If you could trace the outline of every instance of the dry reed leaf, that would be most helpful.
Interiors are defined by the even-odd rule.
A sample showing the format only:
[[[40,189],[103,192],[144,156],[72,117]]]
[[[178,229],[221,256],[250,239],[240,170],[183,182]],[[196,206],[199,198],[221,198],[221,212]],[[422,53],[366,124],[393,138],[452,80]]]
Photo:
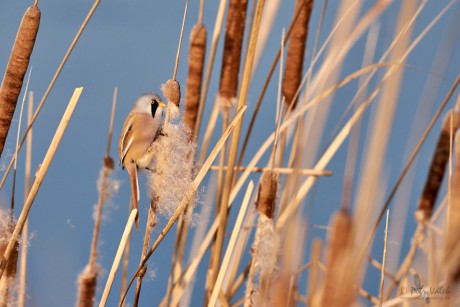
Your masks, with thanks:
[[[201,88],[203,76],[204,62],[206,51],[206,46],[207,34],[206,27],[202,24],[196,24],[192,29],[190,37],[190,47],[188,59],[189,71],[186,85],[185,102],[185,109],[183,117],[183,122],[189,127],[192,132],[192,135],[195,135],[195,128],[198,114],[201,92]]]
[[[295,107],[297,100],[293,100],[293,99],[300,84],[302,79],[302,72],[306,46],[310,16],[313,8],[313,0],[307,0],[301,9],[300,14],[294,26],[289,43],[287,52],[286,63],[282,87],[282,91],[285,98],[285,102],[289,107],[292,103]],[[304,0],[297,0],[296,6],[294,12],[298,11],[299,7],[303,4]]]
[[[259,212],[264,215],[268,218],[273,218],[274,211],[275,207],[277,187],[278,183],[278,174],[273,171],[269,170],[264,170],[259,187],[258,194],[258,198],[256,203],[256,207]]]
[[[34,45],[39,26],[41,13],[38,7],[34,6],[27,9],[20,24],[3,80],[0,89],[0,155],[1,155],[16,106],[17,100],[21,91],[24,77],[27,70],[30,58]]]
[[[444,175],[449,158],[451,127],[454,134],[458,129],[460,125],[460,113],[452,109],[445,117],[435,150],[433,155],[424,189],[420,197],[416,217],[420,221],[426,221],[431,217],[437,198],[439,190],[441,186]]]
[[[350,262],[352,260],[351,253],[351,249],[353,242],[353,233],[354,223],[348,211],[342,209],[332,217],[331,224],[331,230],[328,236],[327,261],[327,270],[323,287],[322,292],[321,306],[327,307],[330,306],[350,306],[354,299],[355,295],[355,291],[353,288],[353,280]]]
[[[455,165],[452,176],[452,185],[451,200],[449,204],[447,216],[447,227],[444,246],[443,257],[442,261],[448,280],[447,284],[449,285],[449,282],[456,282],[460,281],[460,202],[460,189],[458,188],[460,185],[460,135],[457,135],[455,143]]]
[[[230,3],[227,15],[227,22],[225,35],[224,50],[222,61],[222,67],[220,79],[219,93],[220,107],[223,109],[228,109],[235,103],[237,94],[239,70],[240,66],[242,46],[244,34],[248,0],[230,0]]]

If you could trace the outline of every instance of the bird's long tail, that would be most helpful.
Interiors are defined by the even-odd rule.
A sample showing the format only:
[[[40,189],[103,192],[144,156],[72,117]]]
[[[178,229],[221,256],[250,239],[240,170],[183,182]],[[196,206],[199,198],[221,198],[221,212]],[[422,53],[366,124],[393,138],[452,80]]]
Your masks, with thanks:
[[[126,167],[128,173],[130,178],[132,200],[132,207],[138,210],[139,194],[139,189],[137,172],[137,168],[135,164],[133,163],[129,163]],[[137,213],[136,220],[136,231],[138,231],[139,230],[138,225],[138,215]]]

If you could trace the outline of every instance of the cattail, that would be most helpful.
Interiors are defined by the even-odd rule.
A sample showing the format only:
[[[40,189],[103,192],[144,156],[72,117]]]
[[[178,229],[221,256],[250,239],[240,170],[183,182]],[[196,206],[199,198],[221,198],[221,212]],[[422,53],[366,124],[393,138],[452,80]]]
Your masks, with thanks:
[[[420,221],[425,221],[431,217],[432,213],[444,175],[449,158],[451,128],[454,134],[460,125],[460,113],[456,111],[452,110],[445,117],[435,150],[431,163],[426,183],[418,204],[418,209],[416,213],[416,218]]]
[[[238,85],[238,79],[244,33],[247,8],[247,0],[230,0],[227,18],[222,66],[221,74],[220,78],[219,95],[220,106],[225,110],[230,108],[236,101]]]
[[[447,277],[447,286],[452,282],[458,283],[460,280],[460,247],[459,243],[460,239],[460,189],[458,188],[460,185],[460,135],[457,135],[455,145],[455,167],[452,176],[452,187],[451,198],[448,209],[447,218],[447,228],[443,256],[443,264]]]
[[[312,244],[311,255],[311,267],[309,273],[307,293],[308,300],[307,302],[307,306],[312,306],[313,300],[316,296],[319,277],[319,271],[318,264],[321,258],[322,242],[320,238],[315,238]]]
[[[327,257],[327,272],[322,291],[321,306],[350,306],[354,299],[355,291],[353,288],[353,282],[350,262],[351,258],[351,246],[353,243],[353,220],[347,210],[341,209],[332,219],[328,242]]]
[[[190,40],[190,47],[188,60],[189,70],[186,86],[185,103],[185,109],[183,117],[183,121],[190,129],[192,133],[192,137],[195,133],[195,129],[197,118],[201,93],[201,88],[206,48],[207,33],[206,28],[203,24],[199,23],[192,28]]]
[[[280,244],[280,238],[276,231],[273,219],[273,215],[275,207],[276,196],[278,180],[278,174],[270,170],[266,170],[262,175],[258,192],[258,198],[256,204],[256,208],[260,214],[252,251],[252,261],[248,281],[246,292],[245,306],[256,306],[264,304],[268,298],[268,289],[273,271],[274,271],[278,256]],[[254,282],[255,277],[259,279],[260,286],[256,287]]]
[[[78,279],[79,289],[78,300],[77,307],[89,307],[94,305],[97,282],[98,271],[95,271],[88,266],[87,266],[79,277]]]
[[[180,97],[181,99],[180,86],[179,81],[170,79],[163,85],[162,89],[163,93],[166,98],[168,102],[168,112],[170,113],[170,117],[175,118],[179,115]]]
[[[287,52],[286,63],[282,87],[282,91],[287,105],[289,106],[292,104],[292,109],[296,106],[297,99],[293,99],[300,85],[302,77],[302,73],[307,36],[310,17],[313,7],[313,0],[297,0],[295,11],[301,10],[291,34]],[[302,3],[304,7],[301,7]]]
[[[36,37],[38,31],[41,13],[37,6],[33,6],[28,8],[24,15],[19,28],[10,57],[0,89],[0,156],[3,151],[5,142],[20,92],[22,88],[23,80],[26,73]]]
[[[268,218],[273,218],[275,206],[277,188],[278,178],[278,174],[270,170],[265,170],[262,176],[258,192],[258,198],[256,203],[256,207],[259,212],[264,215]]]

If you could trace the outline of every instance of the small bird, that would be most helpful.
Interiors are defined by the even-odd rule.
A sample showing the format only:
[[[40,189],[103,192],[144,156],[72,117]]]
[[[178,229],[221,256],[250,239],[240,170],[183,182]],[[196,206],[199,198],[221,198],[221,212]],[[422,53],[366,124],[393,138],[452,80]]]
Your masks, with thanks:
[[[162,123],[162,116],[165,105],[159,95],[152,93],[147,93],[140,96],[136,101],[125,121],[119,142],[119,149],[120,163],[123,169],[126,167],[130,180],[132,195],[132,203],[134,208],[138,209],[139,193],[139,189],[137,171],[143,169],[147,169],[151,163],[151,157],[148,152],[149,147],[161,133]],[[136,215],[136,228],[138,231],[138,218]]]

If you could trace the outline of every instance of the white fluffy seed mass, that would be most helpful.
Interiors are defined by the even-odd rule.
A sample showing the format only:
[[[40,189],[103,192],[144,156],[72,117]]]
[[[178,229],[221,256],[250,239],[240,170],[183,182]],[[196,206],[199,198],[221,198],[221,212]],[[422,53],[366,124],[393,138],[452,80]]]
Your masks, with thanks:
[[[275,269],[278,257],[280,245],[280,240],[279,236],[276,232],[275,225],[273,219],[268,219],[265,215],[261,214],[259,217],[259,223],[255,237],[254,247],[253,245],[254,254],[253,258],[255,261],[256,272],[260,275],[266,274],[270,275]]]
[[[150,196],[155,202],[158,209],[158,213],[170,218],[185,195],[192,181],[193,175],[193,160],[189,157],[194,151],[195,143],[190,141],[190,130],[180,122],[179,124],[169,124],[166,135],[159,137],[151,146],[149,150],[154,158],[152,170],[148,175],[149,191]]]

